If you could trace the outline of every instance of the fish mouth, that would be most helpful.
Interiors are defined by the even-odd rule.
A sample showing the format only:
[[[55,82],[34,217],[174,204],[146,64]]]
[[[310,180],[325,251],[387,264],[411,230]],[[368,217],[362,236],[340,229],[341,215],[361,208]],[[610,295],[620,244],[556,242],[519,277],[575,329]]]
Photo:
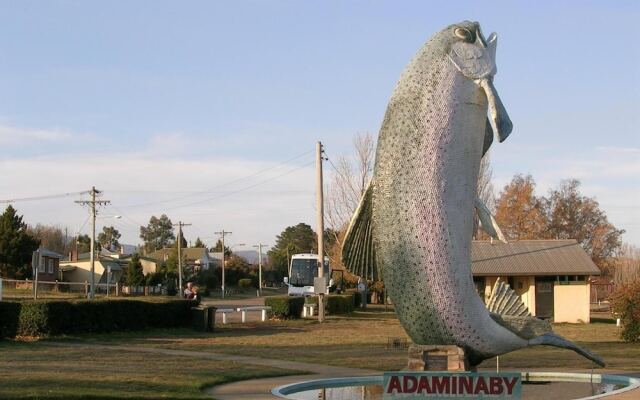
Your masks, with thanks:
[[[483,35],[480,27],[478,26],[476,30],[476,43],[480,45],[484,48],[487,48],[487,41]],[[490,36],[495,35],[495,32],[490,35]]]

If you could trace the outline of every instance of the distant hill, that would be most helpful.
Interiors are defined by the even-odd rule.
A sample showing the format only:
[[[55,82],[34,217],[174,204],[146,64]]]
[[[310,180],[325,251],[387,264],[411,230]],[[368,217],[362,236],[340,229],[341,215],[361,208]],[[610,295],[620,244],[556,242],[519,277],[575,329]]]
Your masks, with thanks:
[[[253,264],[257,265],[258,263],[258,251],[256,250],[234,250],[233,253],[238,256],[246,260],[249,264]],[[266,252],[265,254],[263,249],[262,262],[264,266],[267,262],[268,258]]]

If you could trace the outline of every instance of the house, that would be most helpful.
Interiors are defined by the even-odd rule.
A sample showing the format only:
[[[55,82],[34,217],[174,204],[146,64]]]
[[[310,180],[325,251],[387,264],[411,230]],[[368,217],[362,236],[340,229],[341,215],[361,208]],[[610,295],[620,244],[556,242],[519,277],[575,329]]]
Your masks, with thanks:
[[[103,284],[107,283],[107,278],[109,283],[114,283],[118,281],[129,263],[129,259],[118,259],[107,256],[99,255],[94,262],[94,278],[96,284]],[[90,257],[87,252],[78,256],[75,260],[60,262],[60,269],[63,280],[69,282],[91,282],[91,266]],[[107,276],[109,271],[111,274]]]
[[[205,247],[200,247],[196,248],[185,248],[181,249],[184,264],[182,265],[186,269],[190,269],[194,272],[215,267],[215,261],[213,260]],[[172,253],[177,250],[174,248],[163,248],[146,255],[140,260],[143,264],[143,270],[145,270],[145,265],[150,272],[152,268],[157,268],[152,272],[156,272],[158,267],[163,263],[167,261]]]
[[[497,242],[472,241],[472,272],[476,287],[480,295],[486,302],[498,277],[507,283],[519,295],[531,314],[541,318],[548,318],[556,322],[590,322],[590,276],[599,275],[600,271],[576,240],[521,240],[506,244]]]
[[[44,248],[40,248],[33,253],[38,256],[37,262],[35,256],[32,261],[37,267],[37,271],[38,281],[43,282],[48,281],[53,282],[60,279],[59,272],[60,261],[63,257],[62,255]]]

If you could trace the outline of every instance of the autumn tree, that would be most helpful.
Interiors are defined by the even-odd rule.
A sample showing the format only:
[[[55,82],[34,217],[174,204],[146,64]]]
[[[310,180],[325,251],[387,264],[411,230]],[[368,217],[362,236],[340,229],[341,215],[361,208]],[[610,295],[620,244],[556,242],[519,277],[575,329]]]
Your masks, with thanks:
[[[546,232],[546,216],[544,206],[545,204],[544,199],[537,197],[534,192],[535,188],[535,182],[532,176],[515,175],[509,184],[506,185],[496,201],[495,217],[497,222],[507,239],[515,240],[530,239],[543,239]]]
[[[103,231],[99,234],[97,239],[99,244],[104,248],[112,251],[118,249],[120,245],[119,241],[118,241],[121,235],[117,229],[112,226],[104,226]]]
[[[600,208],[598,203],[594,198],[583,196],[580,192],[580,182],[575,179],[569,179],[561,182],[558,188],[551,190],[549,196],[546,200],[546,207],[548,215],[548,224],[547,231],[549,236],[555,239],[576,239],[599,267],[605,270],[613,265],[613,257],[622,244],[621,236],[625,231],[616,228],[609,222],[605,213]]]
[[[140,226],[140,237],[144,242],[145,250],[149,252],[166,247],[172,243],[175,239],[172,222],[165,214],[162,214],[160,218],[153,216],[150,219],[149,224],[145,227]]]
[[[24,279],[31,277],[32,273],[30,264],[32,257],[32,253],[38,248],[39,244],[38,239],[29,234],[26,223],[23,222],[23,217],[17,214],[16,209],[9,205],[0,217],[0,275],[10,278]]]

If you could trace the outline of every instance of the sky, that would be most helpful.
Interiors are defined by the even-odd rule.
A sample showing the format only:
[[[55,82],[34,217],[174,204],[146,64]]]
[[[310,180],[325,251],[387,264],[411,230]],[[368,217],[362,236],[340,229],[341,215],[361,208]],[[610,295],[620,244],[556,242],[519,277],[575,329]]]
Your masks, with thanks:
[[[614,226],[626,230],[622,240],[640,246],[640,51],[639,36],[640,4],[636,1],[471,2],[381,1],[54,1],[1,1],[0,6],[0,200],[85,191],[94,185],[111,204],[100,209],[97,226],[114,225],[123,235],[121,243],[139,243],[139,225],[146,225],[152,215],[167,214],[173,222],[192,223],[184,229],[185,238],[213,243],[221,229],[233,232],[226,241],[233,245],[275,244],[275,236],[288,226],[303,222],[315,227],[314,143],[322,140],[329,160],[352,154],[352,137],[359,132],[376,136],[391,92],[404,66],[431,35],[453,22],[479,20],[486,36],[493,31],[499,33],[495,84],[515,128],[505,143],[493,143],[491,159],[497,193],[516,173],[531,174],[537,183],[537,194],[543,195],[566,178],[581,179],[583,194],[596,198]],[[13,203],[28,224],[55,224],[67,229],[69,235],[89,232],[88,211],[73,201],[87,199],[87,195],[71,195],[61,198]],[[333,172],[328,164],[324,170],[328,181]]]

